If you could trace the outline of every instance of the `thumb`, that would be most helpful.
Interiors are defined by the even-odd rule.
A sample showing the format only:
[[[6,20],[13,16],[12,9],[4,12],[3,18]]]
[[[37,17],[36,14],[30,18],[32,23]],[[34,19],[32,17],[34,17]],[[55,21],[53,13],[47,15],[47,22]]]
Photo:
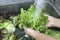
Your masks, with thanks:
[[[39,32],[35,31],[32,29],[24,27],[24,29],[25,33],[36,39],[37,39],[38,36],[37,36]]]

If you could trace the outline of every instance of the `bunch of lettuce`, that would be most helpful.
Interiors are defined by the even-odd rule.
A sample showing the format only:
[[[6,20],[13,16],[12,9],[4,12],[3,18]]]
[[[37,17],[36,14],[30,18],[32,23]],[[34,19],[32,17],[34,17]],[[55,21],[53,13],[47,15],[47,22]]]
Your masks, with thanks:
[[[33,28],[32,29],[40,31],[42,33],[53,36],[53,37],[60,38],[60,32],[58,31],[51,30],[45,27],[45,26],[48,22],[47,18],[48,20],[48,17],[46,16],[44,16],[44,10],[42,9],[41,8],[39,14],[38,18],[34,18],[34,13],[35,15],[34,11],[35,13],[35,8],[32,4],[31,6],[28,10],[24,10],[22,7],[21,12],[22,13],[18,15],[18,17],[19,21],[18,19],[19,24],[19,28],[24,27],[24,26],[29,28]],[[38,13],[37,12],[37,14],[38,14]]]
[[[28,28],[32,28],[32,29],[40,31],[42,33],[53,36],[53,37],[60,38],[60,32],[58,31],[51,30],[45,27],[45,26],[48,22],[47,18],[49,17],[45,16],[44,15],[44,10],[42,9],[40,9],[40,12],[38,18],[34,18],[34,13],[35,15],[34,11],[35,13],[35,8],[32,4],[28,10],[23,10],[25,9],[21,8],[21,13],[17,16],[13,18],[11,16],[12,21],[14,24],[19,26],[19,28],[28,27]]]

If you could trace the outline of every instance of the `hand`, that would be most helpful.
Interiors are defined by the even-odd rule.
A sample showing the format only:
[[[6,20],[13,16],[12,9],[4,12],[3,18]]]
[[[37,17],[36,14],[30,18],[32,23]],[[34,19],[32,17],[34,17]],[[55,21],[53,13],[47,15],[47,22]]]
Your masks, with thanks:
[[[44,14],[44,16],[48,16],[48,25],[47,23],[46,27],[50,27],[57,26],[55,25],[57,21],[60,21],[58,19],[46,14]]]
[[[37,40],[57,40],[57,39],[47,35],[40,33],[32,29],[28,28],[25,28],[24,26],[25,33]]]

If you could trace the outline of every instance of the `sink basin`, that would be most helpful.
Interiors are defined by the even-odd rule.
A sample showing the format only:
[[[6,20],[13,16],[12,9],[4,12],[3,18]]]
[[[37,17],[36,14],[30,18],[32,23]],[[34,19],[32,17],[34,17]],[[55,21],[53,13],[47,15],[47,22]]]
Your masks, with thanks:
[[[11,13],[19,13],[20,9],[20,8],[24,8],[25,9],[29,8],[30,5],[34,3],[34,0],[0,0],[0,14],[4,14]]]

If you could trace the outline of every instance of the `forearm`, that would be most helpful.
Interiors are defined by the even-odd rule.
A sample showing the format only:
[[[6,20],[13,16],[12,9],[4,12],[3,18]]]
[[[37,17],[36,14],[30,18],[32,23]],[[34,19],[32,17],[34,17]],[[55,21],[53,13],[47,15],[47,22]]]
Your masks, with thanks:
[[[57,39],[47,35],[40,33],[38,33],[39,35],[36,40],[57,40]]]
[[[35,33],[33,37],[37,40],[57,40],[57,39],[50,36],[46,35],[42,33],[37,33],[39,32]]]
[[[50,36],[43,34],[39,32],[34,31],[33,29],[25,28],[24,27],[25,32],[29,35],[31,36],[37,40],[58,40]]]

